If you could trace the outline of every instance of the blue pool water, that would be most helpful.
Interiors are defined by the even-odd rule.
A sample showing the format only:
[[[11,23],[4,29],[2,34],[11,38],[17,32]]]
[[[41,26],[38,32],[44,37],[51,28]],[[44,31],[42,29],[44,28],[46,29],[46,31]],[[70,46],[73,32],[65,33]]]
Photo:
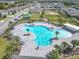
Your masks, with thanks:
[[[57,37],[56,36],[55,32],[56,33],[57,30],[59,33],[58,38],[66,38],[71,37],[71,33],[68,32],[62,29],[57,29],[51,30],[44,26],[26,26],[22,29],[26,32],[28,28],[29,30],[29,31],[35,34],[36,38],[35,37],[34,41],[37,46],[47,46],[51,44],[51,43],[50,39],[53,38]]]

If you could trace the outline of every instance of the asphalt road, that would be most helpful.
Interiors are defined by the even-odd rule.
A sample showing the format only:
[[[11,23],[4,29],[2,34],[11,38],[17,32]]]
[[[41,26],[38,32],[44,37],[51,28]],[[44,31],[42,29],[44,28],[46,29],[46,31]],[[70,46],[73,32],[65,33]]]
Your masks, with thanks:
[[[23,18],[21,17],[20,16],[26,12],[30,11],[26,8],[26,9],[23,10],[19,12],[14,15],[12,15],[14,16],[5,21],[1,23],[0,24],[0,35],[4,33],[7,28],[10,28],[8,27],[9,21],[16,22],[16,20],[15,19],[19,17],[19,18]]]

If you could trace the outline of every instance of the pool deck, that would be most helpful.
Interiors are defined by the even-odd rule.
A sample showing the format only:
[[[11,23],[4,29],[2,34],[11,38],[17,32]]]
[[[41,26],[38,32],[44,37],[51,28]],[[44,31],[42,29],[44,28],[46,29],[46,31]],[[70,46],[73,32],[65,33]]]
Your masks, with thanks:
[[[62,41],[70,42],[71,40],[74,40],[74,39],[79,39],[79,33],[76,33],[72,35],[72,37],[71,38],[67,38],[67,39],[53,40],[53,43],[50,46],[43,47],[41,46],[41,47],[40,46],[38,50],[34,49],[37,47],[33,40],[34,40],[35,36],[34,34],[30,32],[30,36],[24,36],[24,34],[26,34],[26,32],[23,32],[23,30],[22,27],[24,27],[25,24],[20,24],[14,27],[15,29],[12,31],[13,35],[20,37],[20,40],[24,42],[24,45],[21,46],[21,50],[19,56],[34,56],[35,57],[36,56],[36,57],[46,57],[47,54],[54,49],[55,49],[53,46],[56,44],[60,44]],[[37,23],[33,25],[42,25],[38,23],[38,24]],[[47,25],[45,25],[46,27]],[[43,25],[43,24],[42,24]],[[50,27],[50,26],[49,26]],[[51,27],[52,27],[52,26]]]

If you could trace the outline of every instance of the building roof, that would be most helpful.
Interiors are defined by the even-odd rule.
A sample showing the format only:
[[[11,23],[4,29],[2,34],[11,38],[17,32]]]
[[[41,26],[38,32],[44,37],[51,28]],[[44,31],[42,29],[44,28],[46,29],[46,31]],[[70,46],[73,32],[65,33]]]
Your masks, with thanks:
[[[65,24],[64,25],[74,29],[77,31],[79,30],[79,26],[74,25],[67,23]]]
[[[4,15],[5,14],[9,12],[16,11],[27,7],[25,6],[22,6],[18,7],[10,8],[6,10],[0,10],[0,13]]]
[[[69,15],[72,16],[79,16],[79,10],[75,9],[76,8],[67,7],[65,8],[62,9]]]

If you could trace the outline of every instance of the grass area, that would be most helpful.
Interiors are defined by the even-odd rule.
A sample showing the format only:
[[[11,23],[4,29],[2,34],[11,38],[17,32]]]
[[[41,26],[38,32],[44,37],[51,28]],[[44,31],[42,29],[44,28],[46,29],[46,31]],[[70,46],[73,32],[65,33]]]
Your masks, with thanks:
[[[74,56],[66,58],[67,59],[79,59],[79,55],[75,56]]]
[[[0,17],[0,21],[4,20],[2,21],[4,21],[8,20],[14,16],[16,15],[14,14],[10,15],[8,15],[4,17]]]
[[[7,17],[2,20],[4,21],[9,20],[11,17]]]
[[[4,17],[6,18],[1,17],[0,20],[1,22],[3,20],[4,21],[8,20],[12,17]]]
[[[7,9],[13,7],[17,6],[15,5],[17,4],[14,4],[10,3],[12,4],[5,2],[7,3],[0,3],[0,9],[2,10],[3,9]]]
[[[44,14],[44,17],[47,18],[48,18],[49,22],[52,23],[57,23],[62,22],[63,24],[66,23],[70,23],[76,25],[78,25],[79,27],[79,20],[77,20],[77,19],[72,17],[68,17],[64,15],[61,14],[55,15]],[[29,19],[35,19],[40,18],[40,15],[42,14],[36,13],[32,13],[32,17]],[[36,21],[37,21],[37,20],[36,19]]]
[[[11,59],[12,58],[12,55],[14,52],[18,52],[16,54],[19,54],[19,51],[20,51],[20,45],[18,39],[20,38],[16,37],[13,40],[10,38],[8,36],[11,36],[6,34],[3,37],[0,37],[0,59]],[[7,35],[7,36],[6,35]],[[6,36],[6,37],[5,37]]]
[[[55,20],[59,19],[59,16],[57,15],[45,15],[44,17],[48,18],[50,20]]]
[[[0,21],[4,19],[3,17],[0,17]]]
[[[40,18],[40,14],[38,13],[32,13],[31,19],[38,18]]]
[[[0,37],[0,59],[2,59],[2,57],[6,55],[6,52],[5,52],[8,45],[8,43],[5,39]]]

